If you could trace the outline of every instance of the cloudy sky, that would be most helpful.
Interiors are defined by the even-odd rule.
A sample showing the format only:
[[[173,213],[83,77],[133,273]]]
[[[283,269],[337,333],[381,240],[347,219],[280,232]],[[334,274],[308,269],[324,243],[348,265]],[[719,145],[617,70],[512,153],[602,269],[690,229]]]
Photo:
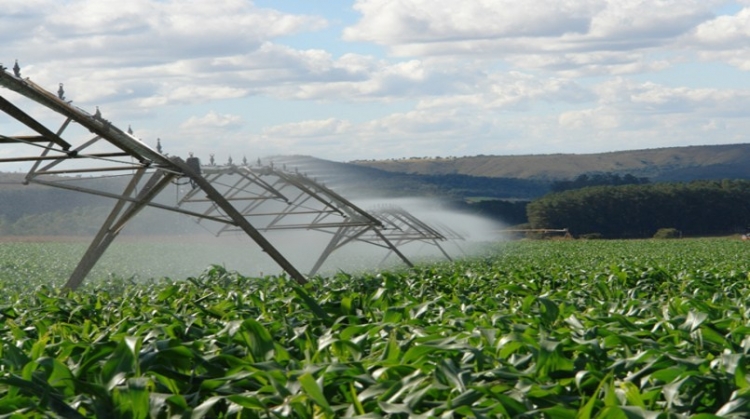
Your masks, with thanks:
[[[568,153],[584,153],[687,145],[747,142],[750,135],[750,0],[324,0],[3,0],[0,15],[0,62],[9,67],[18,58],[23,75],[55,92],[63,81],[68,99],[91,113],[98,105],[105,117],[124,129],[130,124],[138,137],[153,146],[160,137],[166,151],[181,156],[191,151],[202,158],[213,152],[220,159],[299,153],[339,161],[409,157]],[[1,114],[0,130],[10,119]]]

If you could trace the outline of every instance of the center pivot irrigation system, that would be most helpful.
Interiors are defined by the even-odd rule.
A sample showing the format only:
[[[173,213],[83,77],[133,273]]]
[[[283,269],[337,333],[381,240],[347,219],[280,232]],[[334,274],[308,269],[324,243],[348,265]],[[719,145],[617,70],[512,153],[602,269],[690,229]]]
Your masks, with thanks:
[[[305,277],[265,236],[279,230],[302,230],[326,233],[329,238],[308,275],[314,275],[334,251],[352,242],[368,243],[385,249],[385,259],[394,254],[409,266],[413,264],[398,247],[416,242],[437,246],[446,258],[451,259],[439,242],[464,239],[461,235],[443,226],[431,226],[401,208],[386,206],[367,212],[310,176],[272,164],[248,164],[245,158],[241,164],[214,164],[202,165],[199,159],[191,156],[187,160],[161,153],[161,147],[151,148],[133,135],[131,130],[123,131],[102,116],[98,108],[93,114],[74,106],[66,99],[62,83],[55,95],[22,76],[17,62],[12,73],[0,65],[0,86],[12,91],[15,104],[0,94],[0,110],[34,133],[27,135],[0,135],[0,142],[3,146],[0,163],[28,162],[31,166],[25,178],[26,182],[112,198],[115,204],[66,284],[66,288],[76,289],[128,222],[147,206],[192,216],[197,222],[214,226],[212,232],[217,235],[233,231],[246,234],[289,275],[300,284],[307,282]],[[173,204],[157,197],[172,184],[189,185]],[[96,181],[113,177],[126,179],[122,193],[111,191],[111,184]]]

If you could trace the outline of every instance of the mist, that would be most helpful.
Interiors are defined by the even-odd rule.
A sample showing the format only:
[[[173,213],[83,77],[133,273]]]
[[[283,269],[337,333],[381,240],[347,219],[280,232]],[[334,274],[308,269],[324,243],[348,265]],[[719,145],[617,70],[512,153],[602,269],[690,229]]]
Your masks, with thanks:
[[[389,210],[404,211],[426,226],[415,228],[434,230],[440,237],[427,234],[421,240],[407,231],[395,231],[388,224],[383,232],[390,241],[411,263],[422,264],[467,258],[484,252],[489,244],[507,239],[501,232],[505,227],[499,222],[465,212],[453,210],[448,200],[437,197],[418,197],[388,196],[391,191],[365,187],[367,180],[351,172],[331,170],[303,159],[295,161],[275,161],[278,166],[285,164],[287,170],[299,170],[335,191],[345,190],[343,197],[355,206],[371,214]],[[181,222],[179,240],[164,236],[161,250],[145,251],[136,267],[131,265],[131,272],[141,277],[158,277],[165,276],[180,278],[196,275],[212,265],[219,265],[247,276],[283,275],[281,268],[268,256],[242,231],[235,229],[221,231],[224,226],[204,220],[197,223],[195,219],[156,210],[147,210],[160,212],[159,217],[179,217],[191,220],[192,228]],[[333,232],[302,229],[264,231],[262,227],[268,222],[267,217],[257,216],[248,219],[278,251],[302,273],[307,275],[321,257],[326,258],[316,275],[329,276],[341,272],[352,274],[406,268],[407,264],[395,253],[382,245],[375,245],[367,240],[354,240],[328,253],[325,249],[333,239]],[[128,235],[128,239],[112,247],[102,262],[124,258],[137,242],[139,235]],[[151,237],[141,237],[145,247],[152,248],[162,239]],[[138,230],[137,218],[133,227]],[[417,236],[426,232],[417,230]],[[347,185],[360,185],[355,188]]]
[[[199,224],[193,221],[192,231],[183,229],[180,235],[165,235],[153,236],[126,234],[116,240],[100,262],[100,273],[113,272],[120,276],[141,278],[168,277],[175,279],[198,275],[213,264],[247,276],[283,275],[280,267],[253,241],[242,231],[226,231],[217,237],[209,231],[212,226],[203,221]],[[461,259],[479,254],[486,250],[487,245],[505,239],[500,231],[503,227],[499,223],[469,214],[449,210],[439,201],[415,198],[387,200],[357,199],[354,203],[367,211],[385,208],[402,208],[444,236],[442,240],[391,241],[413,264],[421,264]],[[354,274],[406,268],[407,264],[389,249],[362,241],[355,240],[331,252],[316,274],[323,276],[334,275],[339,272]],[[322,255],[333,236],[324,232],[300,229],[262,232],[267,240],[303,274],[307,274]],[[185,217],[177,214],[163,214],[168,217]]]
[[[450,200],[439,196],[410,196],[409,191],[401,190],[398,183],[373,185],[366,170],[348,169],[346,165],[303,157],[293,156],[262,159],[264,165],[272,163],[286,171],[302,174],[342,196],[345,203],[373,215],[383,214],[387,219],[393,213],[406,214],[407,225],[390,225],[386,222],[381,236],[370,230],[336,248],[327,248],[334,238],[335,231],[300,227],[278,230],[265,230],[272,217],[261,213],[279,211],[286,204],[271,200],[265,203],[260,214],[250,214],[247,218],[282,255],[303,274],[307,275],[319,264],[316,275],[329,276],[338,272],[357,273],[406,268],[407,264],[398,253],[415,264],[449,261],[472,256],[485,250],[487,244],[506,239],[500,232],[505,227],[498,222],[450,208]],[[214,264],[247,276],[283,275],[281,268],[244,232],[220,223],[153,208],[146,208],[128,223],[91,273],[90,277],[117,277],[141,279],[168,277],[176,280],[196,276]],[[67,226],[69,230],[48,232],[74,238],[72,248],[82,256],[88,241],[92,239],[115,200],[49,188],[34,187],[23,191],[53,191],[60,196],[55,199],[54,208],[60,208],[63,202],[65,212],[56,213],[43,223],[37,218],[29,218],[25,224],[15,221],[27,231],[31,225],[43,241],[46,226]],[[175,203],[188,187],[183,183],[164,191],[157,200],[164,203]],[[289,223],[299,226],[307,225],[303,219],[289,215]],[[75,206],[76,202],[88,210],[82,212]],[[64,262],[73,268],[77,260]],[[78,181],[96,182],[95,177]],[[36,199],[44,202],[45,194]],[[203,209],[213,204],[205,203]]]

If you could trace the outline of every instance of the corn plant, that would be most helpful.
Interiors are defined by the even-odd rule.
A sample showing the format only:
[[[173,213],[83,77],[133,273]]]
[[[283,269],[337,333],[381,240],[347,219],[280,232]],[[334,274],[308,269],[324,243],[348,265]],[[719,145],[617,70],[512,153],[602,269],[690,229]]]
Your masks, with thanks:
[[[13,262],[4,255],[2,285],[7,292],[0,308],[0,414],[4,417],[233,418],[420,418],[742,418],[750,416],[750,381],[746,375],[750,346],[750,270],[742,241],[714,240],[645,241],[523,242],[498,245],[485,255],[450,263],[432,264],[401,271],[316,277],[302,288],[284,277],[251,278],[215,265],[200,274],[180,281],[166,278],[138,281],[104,277],[75,292],[62,292],[36,279],[44,275],[8,268]]]

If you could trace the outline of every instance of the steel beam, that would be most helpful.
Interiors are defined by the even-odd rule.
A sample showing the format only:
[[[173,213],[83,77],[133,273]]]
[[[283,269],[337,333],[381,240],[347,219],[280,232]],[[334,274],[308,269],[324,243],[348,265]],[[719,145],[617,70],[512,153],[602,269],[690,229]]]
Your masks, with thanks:
[[[30,136],[0,136],[0,143],[20,143],[45,149],[40,156],[21,156],[6,160],[15,162],[22,161],[35,162],[32,170],[27,174],[26,181],[115,198],[116,202],[112,210],[64,287],[71,289],[78,287],[126,224],[147,205],[183,213],[201,218],[235,225],[246,233],[285,271],[298,283],[306,283],[304,276],[276,249],[265,238],[244,216],[207,181],[179,158],[170,158],[144,144],[129,133],[124,132],[102,117],[98,111],[93,115],[65,101],[28,80],[9,74],[0,68],[0,86],[7,88],[67,118],[57,134],[52,131],[4,98],[0,96],[0,109],[40,135]],[[177,177],[186,177],[209,197],[214,206],[225,214],[226,219],[159,204],[153,202],[154,198]],[[119,171],[133,171],[134,175],[121,195],[43,179],[41,175],[82,174],[106,174]],[[59,136],[70,122],[75,122],[95,134],[94,138],[73,149],[73,145]],[[81,159],[111,161],[116,165],[83,166],[58,168],[54,167],[74,157]],[[123,152],[82,154],[80,152],[101,139]],[[144,188],[134,196],[140,179],[150,170],[155,170]],[[128,166],[123,162],[107,160],[112,157],[128,157],[135,158],[138,162]],[[63,153],[58,157],[48,155],[51,151]],[[51,161],[43,167],[39,167],[42,161]],[[46,148],[37,144],[45,142],[49,144]]]
[[[14,105],[1,96],[0,97],[0,109],[17,120],[38,133],[47,140],[56,144],[66,151],[70,149],[71,145],[56,134]]]
[[[109,215],[103,224],[84,255],[70,277],[64,288],[69,289],[74,289],[78,288],[108,247],[119,233],[120,229],[114,231],[112,227],[117,221],[119,216],[127,202],[125,199],[120,199],[114,206]],[[132,194],[141,178],[146,172],[146,168],[141,168],[131,180],[126,187],[122,195],[127,198]]]
[[[41,155],[3,158],[0,162],[34,162],[25,181],[114,198],[115,205],[65,286],[71,288],[78,287],[125,225],[146,206],[182,213],[203,220],[216,221],[224,225],[217,235],[230,228],[242,230],[289,275],[300,284],[307,283],[306,279],[260,232],[273,230],[301,229],[327,233],[332,236],[310,271],[314,275],[334,251],[351,242],[358,241],[382,247],[395,254],[408,266],[414,266],[397,246],[412,241],[431,241],[449,257],[436,241],[446,239],[439,232],[406,212],[381,215],[369,213],[316,180],[270,166],[256,168],[247,166],[202,166],[204,177],[180,158],[169,157],[149,147],[130,134],[124,132],[102,117],[98,110],[94,115],[74,106],[30,81],[0,70],[0,85],[5,87],[65,117],[65,121],[56,134],[1,96],[0,109],[40,135],[29,136],[0,136],[0,144],[18,143],[43,149]],[[41,176],[70,174],[103,175],[133,170],[134,174],[122,194],[64,183],[58,179]],[[154,198],[172,182],[180,178],[188,179],[193,187],[172,206],[154,202]],[[94,134],[94,138],[75,146],[61,134],[72,121]],[[99,151],[86,155],[81,152],[99,141],[107,142],[115,152]],[[74,159],[102,162],[97,165],[61,164]],[[148,173],[152,173],[144,188],[138,193],[139,182]],[[115,158],[132,157],[138,161],[132,164]],[[230,175],[239,176],[239,180],[220,182]],[[186,206],[196,205],[197,209]]]
[[[214,201],[235,223],[239,227],[255,241],[261,248],[265,252],[285,271],[299,284],[304,284],[308,282],[303,275],[254,227],[248,222],[242,214],[238,211],[210,183],[198,174],[183,161],[179,157],[171,158],[171,162],[180,169]]]

